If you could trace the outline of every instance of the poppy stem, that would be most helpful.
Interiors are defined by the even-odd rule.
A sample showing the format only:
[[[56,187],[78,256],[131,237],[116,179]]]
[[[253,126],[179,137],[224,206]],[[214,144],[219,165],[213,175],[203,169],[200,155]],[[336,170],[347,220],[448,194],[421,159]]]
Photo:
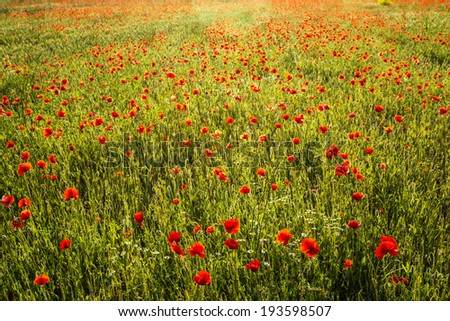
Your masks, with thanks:
[[[299,281],[299,285],[300,293],[302,293],[302,260],[301,258],[298,260],[299,264],[299,273],[298,277]]]

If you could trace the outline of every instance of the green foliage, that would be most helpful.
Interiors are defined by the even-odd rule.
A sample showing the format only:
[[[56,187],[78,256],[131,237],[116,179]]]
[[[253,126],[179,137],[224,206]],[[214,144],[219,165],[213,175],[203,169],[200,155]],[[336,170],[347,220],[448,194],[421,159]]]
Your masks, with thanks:
[[[2,101],[0,119],[0,196],[13,195],[16,200],[10,207],[0,206],[0,300],[301,300],[448,300],[450,264],[449,183],[449,65],[446,26],[450,25],[448,12],[403,8],[360,10],[350,7],[288,7],[261,2],[175,2],[115,5],[38,2],[23,8],[16,2],[2,10],[0,97]],[[396,238],[399,254],[378,260],[374,252],[382,235]],[[12,228],[12,220],[20,221],[19,199],[30,198],[31,217],[19,228]],[[313,259],[299,251],[304,238],[315,238],[321,250]],[[173,231],[181,232],[180,247],[187,253],[184,258],[171,251],[167,235]],[[227,234],[222,223],[229,218],[238,218],[242,225],[236,235]],[[211,273],[211,284],[198,287],[192,279],[201,269]],[[205,247],[206,258],[190,257],[187,248],[200,241]],[[287,227],[294,236],[285,247],[276,241],[277,233]],[[63,193],[69,186],[79,190],[79,199],[64,200]],[[239,241],[239,249],[231,251],[222,244],[231,236]],[[36,275],[47,274],[51,282],[41,287],[33,283]],[[252,272],[244,266],[255,258],[262,262],[258,271]],[[330,159],[324,153],[334,143],[342,153]],[[18,165],[30,161],[33,169],[19,177]],[[409,279],[409,285],[392,283],[392,274]],[[335,173],[337,165],[348,165],[349,172],[340,177]],[[349,229],[346,223],[355,219],[362,225],[360,230]],[[71,247],[60,251],[59,244],[64,239],[71,239]],[[45,139],[42,131],[49,126],[56,134]],[[144,213],[143,225],[138,225],[133,214]],[[354,192],[365,193],[360,202],[351,199]],[[49,164],[45,171],[35,165],[39,159]],[[244,184],[252,189],[248,195],[238,192]],[[345,259],[352,259],[353,267],[344,270]],[[265,168],[267,176],[257,176],[258,168]],[[26,162],[21,155],[25,150],[32,156]],[[49,155],[56,155],[56,165],[49,162]],[[107,144],[99,144],[100,136],[106,136]],[[203,228],[197,234],[192,231],[199,224]],[[232,125],[225,122],[230,116],[236,121]],[[214,233],[205,233],[208,226],[214,227]],[[329,127],[323,135],[318,126]],[[381,112],[374,111],[377,105],[385,107]],[[298,145],[293,144],[293,137],[301,139]],[[215,157],[204,155],[208,148]],[[302,114],[301,124],[293,120]],[[97,117],[105,122],[96,126]]]

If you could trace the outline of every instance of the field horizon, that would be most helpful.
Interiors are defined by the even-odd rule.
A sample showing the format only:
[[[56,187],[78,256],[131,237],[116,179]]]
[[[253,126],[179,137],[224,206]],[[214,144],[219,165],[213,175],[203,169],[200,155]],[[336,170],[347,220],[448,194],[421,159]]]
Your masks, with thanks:
[[[3,1],[0,10],[0,152],[2,156],[0,186],[0,301],[179,301],[448,301],[450,297],[449,151],[450,8],[445,1],[395,1],[389,6],[373,1],[259,1],[47,1]]]

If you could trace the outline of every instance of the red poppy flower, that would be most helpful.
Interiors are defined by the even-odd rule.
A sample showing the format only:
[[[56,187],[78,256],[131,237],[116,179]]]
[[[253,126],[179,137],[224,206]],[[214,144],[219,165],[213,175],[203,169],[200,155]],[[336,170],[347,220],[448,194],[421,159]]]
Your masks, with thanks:
[[[300,144],[300,139],[298,137],[294,137],[292,140],[292,143],[296,145]]]
[[[46,170],[47,166],[47,163],[46,162],[42,160],[38,160],[36,164],[36,166],[42,169],[42,170]]]
[[[335,172],[339,177],[344,176],[348,176],[350,169],[349,171],[349,166],[344,164],[340,164],[335,168]]]
[[[71,245],[71,241],[69,239],[65,239],[61,241],[59,246],[60,250],[63,250],[69,248]]]
[[[105,136],[102,136],[98,138],[98,140],[100,143],[101,144],[107,144],[107,141]]]
[[[104,122],[105,121],[101,118],[97,118],[90,124],[96,127],[102,125]]]
[[[170,79],[173,79],[177,76],[172,72],[168,72],[167,74],[166,72],[166,77]]]
[[[23,210],[20,214],[20,219],[21,221],[25,221],[29,219],[31,215],[31,212],[28,210]]]
[[[229,117],[226,119],[226,123],[229,124],[233,124],[235,121],[232,117]]]
[[[193,229],[193,233],[198,233],[202,229],[200,225],[196,225]]]
[[[178,198],[176,198],[172,200],[172,202],[174,205],[178,205],[180,201]]]
[[[23,153],[22,151],[21,158],[21,159],[25,161],[29,159],[30,157],[30,153],[28,151],[24,151]]]
[[[409,285],[410,281],[407,279],[403,277],[398,277],[398,280],[403,283],[407,285]]]
[[[199,285],[206,285],[210,284],[211,280],[210,274],[208,272],[204,271],[200,271],[195,277],[194,275],[194,282]]]
[[[144,217],[143,212],[139,212],[133,215],[133,216],[137,224],[140,225],[143,223]]]
[[[319,126],[318,130],[323,134],[324,134],[329,130],[327,126]]]
[[[287,245],[289,241],[293,236],[294,235],[290,234],[290,230],[287,228],[280,231],[279,232],[277,236],[277,242],[282,245],[285,246]]]
[[[8,143],[7,141],[6,148],[8,148],[9,149],[15,146],[15,143],[11,141],[9,141]]]
[[[179,245],[175,243],[170,243],[171,251],[179,255],[184,256],[185,256],[185,253]]]
[[[325,153],[325,156],[330,159],[331,159],[335,156],[339,155],[339,148],[333,144],[332,145],[331,144]]]
[[[395,121],[399,122],[397,123],[402,123],[403,121],[403,117],[401,115],[397,115],[395,116],[394,117]]]
[[[374,150],[374,148],[366,148],[365,151],[366,154],[372,154]]]
[[[289,162],[293,162],[295,160],[295,156],[294,155],[290,155],[287,157],[287,161]]]
[[[12,205],[14,203],[15,199],[13,196],[9,195],[5,196],[4,195],[1,201],[1,204],[6,207],[8,207]]]
[[[240,227],[240,223],[238,219],[230,219],[224,222],[224,227],[227,232],[228,233],[233,234],[235,234],[239,231]]]
[[[344,267],[343,270],[351,269],[353,266],[353,261],[350,259],[346,259],[344,263]]]
[[[25,207],[29,207],[31,203],[31,201],[29,199],[25,198],[21,199],[18,203],[18,207],[20,208]]]
[[[271,189],[274,191],[278,189],[278,185],[276,184],[271,184]]]
[[[169,243],[178,243],[180,242],[181,234],[182,233],[174,231],[169,234],[168,239]]]
[[[349,229],[359,230],[360,228],[360,223],[355,220],[350,220],[347,225]]]
[[[204,151],[205,156],[208,158],[212,158],[214,155],[214,154],[211,150],[207,149]]]
[[[304,120],[304,116],[302,113],[301,115],[295,116],[293,118],[294,122],[298,124],[303,124]]]
[[[212,234],[214,231],[214,227],[212,226],[208,226],[210,227],[207,227],[205,231],[206,231],[207,234]]]
[[[50,155],[48,159],[51,163],[56,164],[57,162],[56,157],[54,155]]]
[[[43,274],[38,276],[37,276],[34,281],[35,284],[38,285],[43,285],[47,284],[50,280],[50,279],[47,275]]]
[[[239,247],[239,243],[235,240],[233,239],[229,239],[224,242],[224,244],[225,246],[232,250],[234,250],[238,248]]]
[[[32,169],[32,167],[31,163],[26,162],[28,163],[23,163],[19,164],[17,173],[18,173],[19,177],[20,176],[24,175],[26,172]]]
[[[241,194],[246,194],[250,193],[251,189],[247,186],[242,186],[239,191]]]
[[[258,176],[266,176],[266,170],[262,168],[259,168],[256,173],[257,173]]]
[[[54,131],[50,128],[44,128],[43,131],[44,136],[47,138],[49,138],[53,133],[54,135]]]
[[[357,193],[353,193],[352,196],[353,199],[358,202],[363,198],[364,194],[361,192],[355,192]]]
[[[315,240],[316,239],[311,238],[307,238],[303,240],[300,246],[300,248],[301,252],[305,253],[307,257],[311,258],[317,255],[320,251],[320,249]]]
[[[398,284],[399,280],[395,274],[392,274],[392,281],[396,286]]]
[[[196,256],[196,255],[200,257],[201,258],[205,258],[207,254],[203,253],[205,249],[203,245],[201,243],[197,242],[198,243],[194,243],[191,247],[188,247],[188,250],[191,256]]]
[[[13,220],[12,221],[12,227],[13,229],[17,228],[21,228],[23,227],[23,223],[19,221]]]
[[[400,282],[405,283],[403,284],[409,285],[409,283],[410,283],[408,279],[402,277],[398,277],[394,274],[392,274],[392,282],[396,285]]]
[[[392,257],[398,255],[399,251],[397,244],[394,238],[387,236],[381,236],[380,239],[380,243],[376,251],[376,255],[379,260],[381,260],[385,255],[389,253]]]
[[[240,137],[242,140],[246,140],[249,139],[249,134],[247,133],[242,133],[244,134],[240,135]]]
[[[261,135],[260,137],[259,135],[258,141],[261,142],[266,142],[267,140],[267,136],[265,135]]]
[[[63,118],[67,118],[67,114],[62,110],[60,110],[56,113],[58,117]]]
[[[75,188],[67,188],[64,192],[64,194],[63,194],[66,200],[67,201],[71,199],[72,198],[76,200],[78,200],[79,193],[77,189]]]
[[[259,269],[260,265],[260,261],[258,260],[252,260],[250,263],[245,265],[245,266],[247,270],[252,270],[250,271],[255,272]]]
[[[251,123],[256,124],[259,122],[257,118],[253,116],[249,116],[251,117],[249,119]]]
[[[358,173],[357,172],[354,176],[356,180],[357,179],[362,182],[364,178],[364,176],[362,174]]]
[[[375,107],[375,111],[378,112],[382,112],[384,109],[384,107],[377,105]]]

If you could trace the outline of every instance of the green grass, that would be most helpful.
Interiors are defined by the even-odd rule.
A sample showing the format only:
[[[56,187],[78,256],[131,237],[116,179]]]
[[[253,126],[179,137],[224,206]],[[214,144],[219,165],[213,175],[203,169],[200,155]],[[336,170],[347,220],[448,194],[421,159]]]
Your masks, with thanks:
[[[10,207],[0,207],[0,299],[8,300],[449,300],[449,253],[449,114],[440,116],[439,108],[449,109],[448,11],[394,6],[383,8],[352,4],[335,6],[323,1],[319,6],[262,2],[219,1],[209,4],[198,1],[179,2],[141,2],[134,7],[118,2],[110,5],[85,2],[46,3],[43,11],[13,3],[0,13],[0,95],[9,97],[2,109],[13,116],[0,115],[1,162],[0,195],[13,195],[16,200]],[[345,161],[338,156],[328,160],[323,154],[332,143],[348,154],[349,168],[357,168],[364,180],[335,175],[335,167]],[[378,260],[374,252],[382,235],[392,236],[398,242],[399,254]],[[18,200],[31,199],[31,217],[19,228],[11,228],[12,220],[19,220]],[[167,237],[172,230],[182,232],[180,245],[187,254],[183,258],[171,252]],[[320,247],[319,255],[311,259],[299,250],[304,238],[314,238]],[[22,151],[28,151],[33,168],[22,176],[17,173]],[[238,218],[242,226],[236,235],[227,235],[222,223],[230,218]],[[210,285],[197,286],[192,279],[201,269],[211,273]],[[196,242],[204,244],[206,258],[190,257],[187,248]],[[277,233],[287,227],[294,236],[285,247],[276,242]],[[71,186],[79,190],[79,199],[66,201],[62,193]],[[36,275],[47,274],[51,281],[41,287],[33,283]],[[241,246],[233,252],[222,244],[232,236]],[[244,267],[255,258],[262,264],[255,274]],[[230,180],[222,183],[212,171],[220,167]],[[61,138],[43,136],[46,126],[62,134]],[[392,274],[409,279],[410,283],[393,285]],[[359,231],[347,228],[350,219],[362,223]],[[144,212],[142,228],[134,221],[133,214]],[[73,241],[67,250],[58,249],[63,238]],[[39,159],[49,163],[45,172],[35,165]],[[360,203],[351,199],[354,192],[365,193]],[[101,126],[88,126],[96,117],[105,120]],[[244,196],[238,190],[246,184],[252,191]],[[346,258],[353,261],[352,269],[342,269]],[[66,90],[53,91],[67,78]],[[257,177],[257,168],[265,168],[267,176]],[[302,126],[292,119],[304,113]],[[59,109],[67,113],[67,119],[56,116]],[[140,124],[152,131],[138,134]],[[102,146],[97,139],[105,135],[108,143]],[[214,152],[214,158],[205,157],[206,148]],[[317,127],[327,126],[329,131],[322,135]],[[361,138],[348,139],[353,132],[360,132]],[[48,162],[49,155],[56,155],[57,164]],[[269,138],[265,144],[257,140],[262,134]],[[380,114],[374,110],[376,104],[385,107]],[[403,115],[403,124],[394,120],[395,115]],[[207,226],[214,226],[214,234],[205,233]],[[182,170],[177,176],[171,172],[175,166]],[[258,124],[250,123],[250,115],[258,118]],[[175,80],[165,77],[169,71],[176,75]],[[293,137],[301,138],[298,146],[291,142]],[[364,152],[369,146],[375,149],[369,156]],[[296,156],[293,163],[286,161],[289,154]],[[252,92],[250,85],[259,86],[260,92]],[[121,117],[111,118],[111,111],[117,111]],[[203,227],[199,233],[192,233],[196,225]],[[225,124],[228,117],[234,118],[235,124]],[[199,132],[204,126],[210,129],[206,135]],[[220,139],[210,136],[220,130]],[[248,141],[239,137],[248,132]],[[194,146],[182,145],[189,139]]]

